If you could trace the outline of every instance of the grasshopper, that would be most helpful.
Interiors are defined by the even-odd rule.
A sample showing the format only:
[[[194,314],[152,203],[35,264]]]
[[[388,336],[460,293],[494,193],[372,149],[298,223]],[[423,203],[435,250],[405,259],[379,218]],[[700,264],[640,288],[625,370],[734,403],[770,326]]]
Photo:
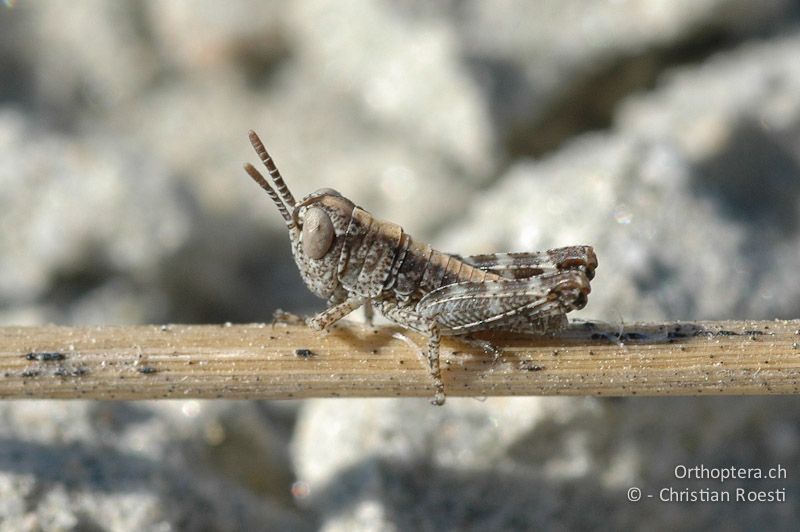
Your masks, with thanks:
[[[443,253],[409,235],[397,224],[376,218],[333,189],[322,188],[296,201],[257,134],[250,130],[250,141],[273,181],[274,189],[256,168],[246,162],[244,169],[267,193],[276,205],[289,231],[292,254],[305,284],[314,294],[328,301],[328,308],[307,320],[307,325],[314,330],[324,330],[357,308],[375,306],[388,319],[427,336],[427,350],[424,355],[435,387],[434,404],[444,404],[445,394],[439,360],[439,348],[441,335],[459,335],[492,329],[531,334],[544,334],[561,329],[567,325],[566,313],[585,306],[598,261],[592,247],[583,245],[533,252],[462,256]]]

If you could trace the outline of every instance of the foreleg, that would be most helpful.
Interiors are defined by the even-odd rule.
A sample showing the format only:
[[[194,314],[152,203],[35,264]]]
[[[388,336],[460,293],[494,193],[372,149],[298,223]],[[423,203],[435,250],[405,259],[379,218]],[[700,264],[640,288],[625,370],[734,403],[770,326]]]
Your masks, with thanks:
[[[316,315],[307,319],[306,324],[312,329],[320,331],[327,328],[351,312],[355,310],[364,304],[366,299],[362,297],[352,297],[339,304],[335,305]]]

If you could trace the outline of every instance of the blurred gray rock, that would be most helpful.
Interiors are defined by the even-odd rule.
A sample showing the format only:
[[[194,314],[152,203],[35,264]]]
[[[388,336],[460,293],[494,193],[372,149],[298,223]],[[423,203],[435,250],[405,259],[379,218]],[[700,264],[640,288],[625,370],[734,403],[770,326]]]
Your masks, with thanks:
[[[72,321],[72,309],[81,306],[89,299],[95,298],[95,309],[79,313],[81,322],[137,322],[143,318],[150,299],[157,299],[158,294],[138,287],[148,283],[155,277],[162,261],[182,244],[189,230],[187,213],[169,182],[164,166],[135,157],[112,139],[95,136],[76,139],[45,130],[16,110],[0,110],[0,189],[0,292],[5,303],[1,309],[19,320],[22,308],[39,308],[27,317],[32,324],[50,320]],[[108,289],[116,295],[109,299],[102,294]],[[170,214],[155,218],[154,212]]]
[[[285,456],[287,433],[274,425],[283,423],[278,412],[259,410],[257,403],[224,403],[205,401],[176,401],[152,403],[121,403],[30,401],[0,405],[0,500],[1,530],[272,530],[276,529],[311,530],[312,520],[301,517],[289,507],[289,473]],[[246,450],[253,454],[231,454],[231,449]]]
[[[488,2],[470,1],[445,3],[409,2],[417,11],[437,13],[454,22],[463,54],[489,100],[498,136],[512,154],[538,155],[551,150],[580,131],[608,127],[616,103],[635,91],[650,88],[662,71],[671,65],[697,61],[715,45],[725,45],[783,23],[797,7],[789,0],[772,0],[756,3],[745,0],[693,0],[641,2],[637,1],[594,2],[550,0],[537,2],[514,0]]]
[[[601,262],[588,307],[577,316],[623,322],[651,319],[798,317],[800,299],[793,269],[798,260],[799,61],[798,8],[788,0],[565,2],[252,2],[5,3],[0,18],[0,323],[135,323],[145,321],[264,321],[276,307],[305,313],[323,307],[303,286],[290,256],[285,229],[270,200],[242,173],[241,162],[257,159],[246,139],[248,128],[260,132],[296,196],[332,186],[374,213],[447,251],[463,253],[534,249],[578,243],[594,244]],[[797,470],[796,408],[788,398],[596,400],[522,398],[451,401],[438,410],[423,400],[310,401],[298,406],[238,402],[82,403],[24,402],[0,405],[0,529],[480,529],[681,527],[794,527],[795,506],[632,505],[623,500],[630,485],[658,486],[678,462],[772,467],[777,461]]]
[[[48,116],[48,120],[61,125],[72,124],[97,114],[114,113],[118,106],[138,97],[154,82],[159,68],[159,59],[147,43],[146,29],[142,27],[140,10],[136,4],[111,4],[95,0],[90,0],[79,5],[59,2],[47,2],[38,6],[21,4],[14,10],[5,10],[0,17],[13,18],[14,47],[24,59],[15,77],[29,78],[29,91],[16,96]]]
[[[800,511],[791,504],[776,505],[693,504],[665,503],[647,500],[632,504],[625,499],[628,488],[637,487],[657,497],[661,488],[725,490],[786,488],[787,495],[800,486],[796,479],[755,482],[675,479],[676,465],[739,466],[770,468],[781,464],[790,469],[799,461],[797,445],[800,434],[790,418],[800,413],[794,398],[640,398],[624,400],[549,398],[450,399],[443,408],[433,408],[424,400],[315,400],[302,413],[294,448],[298,474],[308,493],[302,502],[322,513],[325,532],[352,530],[458,529],[463,530],[525,530],[556,527],[566,529],[628,529],[643,521],[680,529],[751,529],[763,526],[790,530]],[[741,437],[744,426],[750,437]]]

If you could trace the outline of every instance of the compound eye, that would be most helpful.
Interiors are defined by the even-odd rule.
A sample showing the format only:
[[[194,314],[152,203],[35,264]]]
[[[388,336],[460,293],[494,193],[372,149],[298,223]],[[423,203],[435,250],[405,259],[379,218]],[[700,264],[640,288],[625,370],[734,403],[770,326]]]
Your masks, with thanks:
[[[303,240],[302,242],[304,254],[313,259],[320,259],[328,252],[334,240],[335,232],[331,219],[323,209],[316,207],[311,207],[306,210],[303,223],[302,234]]]

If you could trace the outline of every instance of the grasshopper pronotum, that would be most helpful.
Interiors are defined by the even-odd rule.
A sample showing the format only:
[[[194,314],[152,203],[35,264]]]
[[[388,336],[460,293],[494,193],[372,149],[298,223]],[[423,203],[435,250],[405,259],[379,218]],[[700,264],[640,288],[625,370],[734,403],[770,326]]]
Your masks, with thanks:
[[[440,335],[456,335],[491,329],[534,334],[542,334],[563,328],[567,322],[565,313],[585,306],[597,263],[595,254],[591,246],[572,246],[538,252],[508,253],[464,257],[439,252],[426,243],[415,240],[397,224],[376,218],[333,189],[324,188],[296,201],[257,134],[250,130],[250,140],[274,183],[274,190],[257,169],[247,163],[244,170],[271,196],[288,228],[293,256],[305,283],[312,292],[328,301],[329,308],[306,321],[315,330],[325,329],[362,305],[375,305],[387,319],[428,336],[427,359],[435,387],[434,404],[443,404],[445,397],[439,362]]]

